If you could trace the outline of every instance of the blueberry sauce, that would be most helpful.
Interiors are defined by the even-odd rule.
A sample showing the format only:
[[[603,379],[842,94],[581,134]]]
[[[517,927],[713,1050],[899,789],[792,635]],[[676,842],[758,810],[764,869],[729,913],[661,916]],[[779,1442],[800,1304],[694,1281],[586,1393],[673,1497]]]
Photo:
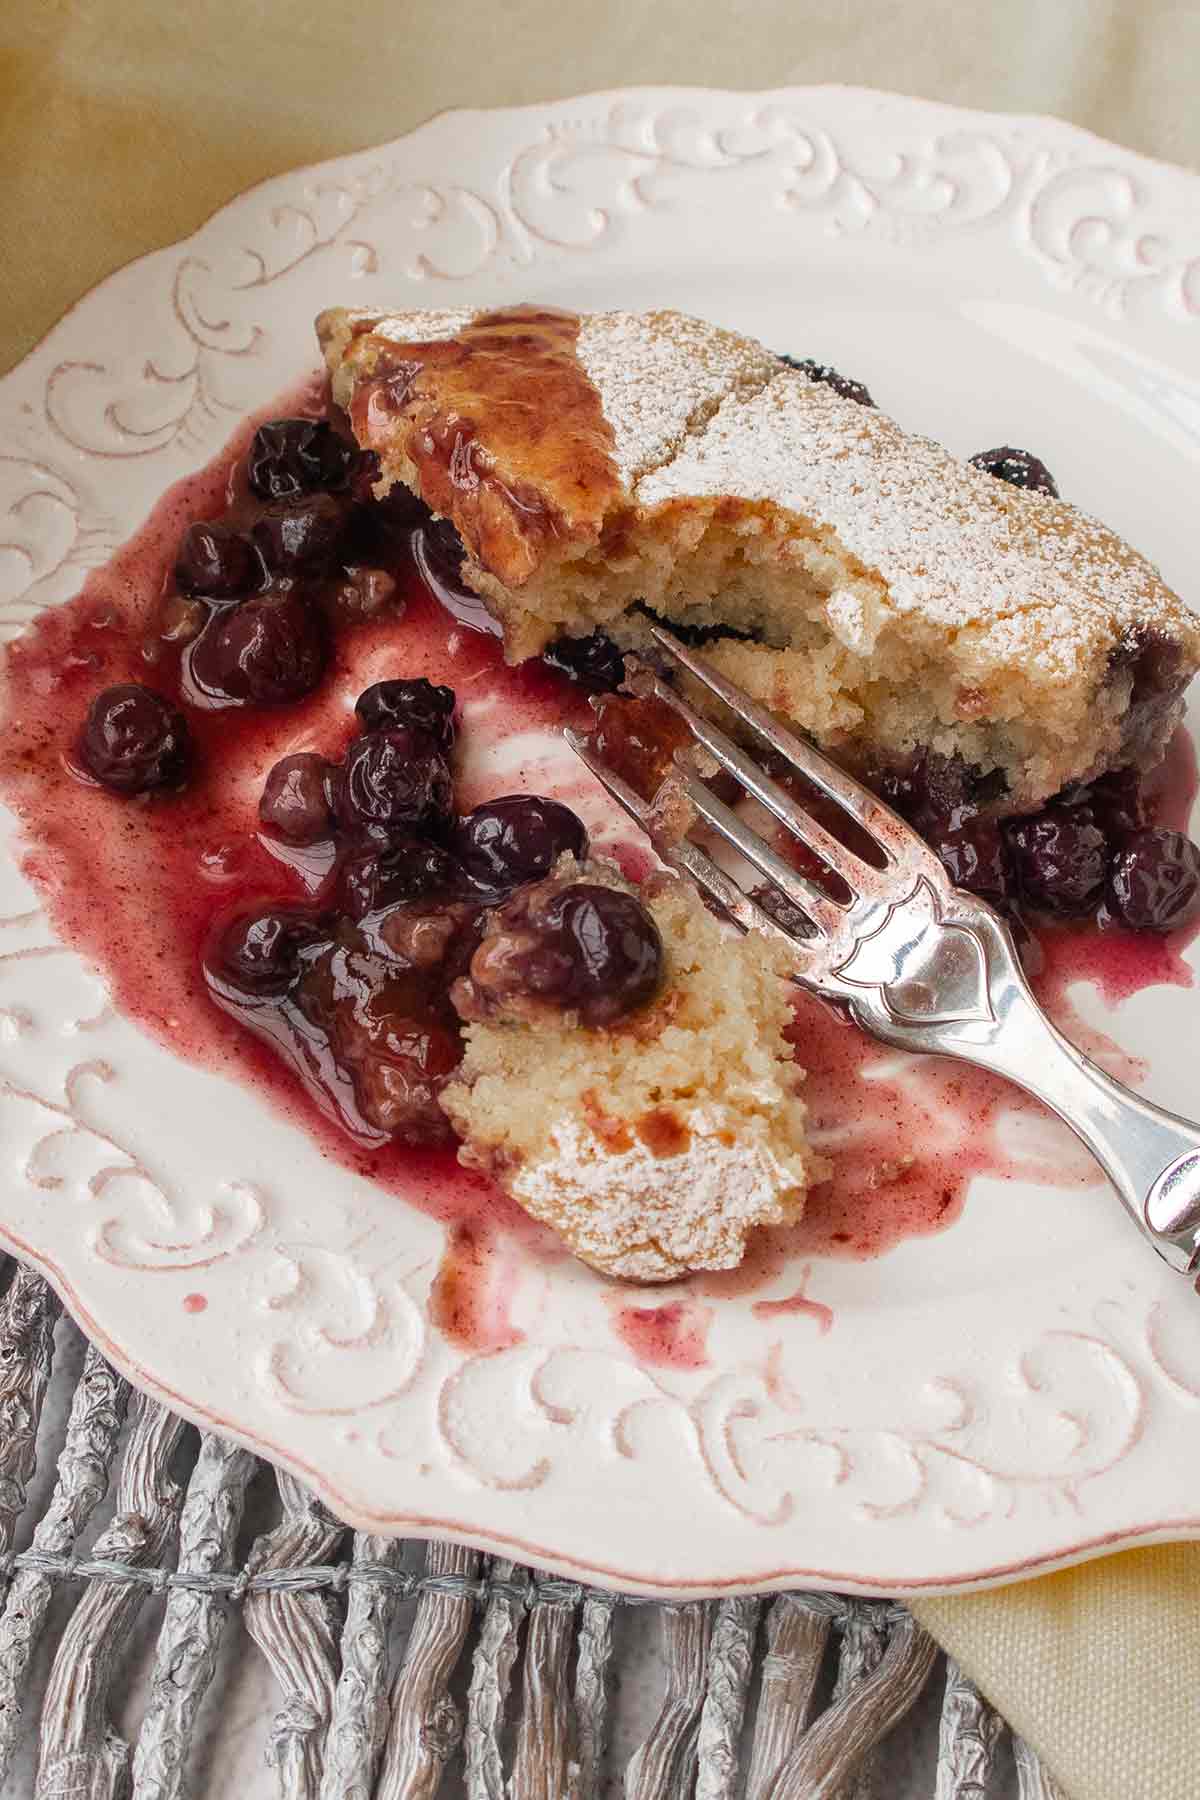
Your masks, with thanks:
[[[615,1333],[642,1364],[693,1371],[707,1364],[707,1334],[713,1311],[689,1298],[660,1305],[621,1304],[613,1308],[612,1316]]]

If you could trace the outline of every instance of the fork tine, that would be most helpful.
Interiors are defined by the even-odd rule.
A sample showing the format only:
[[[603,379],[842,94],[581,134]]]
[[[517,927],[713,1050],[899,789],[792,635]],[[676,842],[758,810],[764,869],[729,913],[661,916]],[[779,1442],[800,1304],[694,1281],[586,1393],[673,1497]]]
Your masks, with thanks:
[[[906,861],[911,861],[915,846],[925,851],[925,859],[932,872],[936,858],[902,818],[813,746],[785,728],[738,687],[660,627],[651,627],[652,636],[662,649],[688,670],[702,685],[715,694],[771,748],[844,809],[878,842],[881,850],[894,862],[888,839],[901,833]]]
[[[756,930],[784,942],[795,958],[803,957],[806,947],[803,941],[792,936],[696,845],[686,839],[675,845],[656,845],[664,861],[686,875],[718,904],[744,932]],[[571,747],[605,789],[642,830],[653,838],[653,809],[631,788],[596,758],[582,738],[568,728],[564,734]]]
[[[821,889],[798,872],[708,789],[700,779],[677,765],[677,771],[688,799],[701,818],[726,842],[734,848],[809,918],[819,931],[830,937],[837,935],[847,920],[848,912]]]
[[[671,707],[687,723],[695,737],[725,769],[732,773],[746,791],[762,803],[787,830],[807,844],[846,884],[856,895],[881,896],[890,877],[834,837],[723,732],[696,712],[685,700],[650,670],[645,670],[656,696]],[[888,854],[886,845],[879,845],[884,854]]]

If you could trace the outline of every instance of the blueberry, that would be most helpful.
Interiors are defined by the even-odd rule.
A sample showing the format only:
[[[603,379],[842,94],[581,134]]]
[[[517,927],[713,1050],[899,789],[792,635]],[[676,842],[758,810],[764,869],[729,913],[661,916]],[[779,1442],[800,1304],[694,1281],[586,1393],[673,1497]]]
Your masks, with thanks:
[[[360,450],[349,469],[348,478],[348,490],[355,503],[370,510],[376,510],[382,504],[374,499],[373,488],[381,476],[381,466],[378,454],[370,450]]]
[[[1051,807],[1031,818],[1018,820],[1007,826],[1007,838],[1021,895],[1034,907],[1066,915],[1084,914],[1098,899],[1107,873],[1109,846],[1089,807],[1080,805]]]
[[[432,524],[432,516],[429,508],[419,496],[414,493],[401,482],[396,481],[382,500],[374,502],[372,510],[376,513],[389,531],[396,533]]]
[[[997,819],[987,816],[976,816],[965,820],[955,829],[933,837],[931,843],[955,885],[975,894],[994,899],[1007,899],[1011,889],[1011,875],[1008,853],[1002,829]]]
[[[363,692],[356,703],[355,710],[365,732],[371,732],[395,726],[403,726],[425,733],[448,752],[453,746],[455,735],[454,713],[456,702],[454,691],[448,687],[434,684],[423,678],[386,680],[375,684]]]
[[[585,826],[573,811],[555,800],[529,795],[512,795],[484,803],[459,820],[450,835],[449,846],[469,878],[483,892],[499,894],[549,874],[559,857],[568,852],[581,860],[587,855],[588,841]]]
[[[338,491],[346,487],[359,458],[355,447],[337,435],[327,422],[293,418],[266,423],[255,432],[247,459],[248,485],[260,498],[270,501],[288,500],[322,491]]]
[[[1164,934],[1194,921],[1200,914],[1200,849],[1182,833],[1163,829],[1143,829],[1130,834],[1111,862],[1105,896],[1109,912],[1132,929]]]
[[[559,890],[535,915],[539,945],[528,953],[528,965],[524,972],[528,991],[577,1012],[582,1023],[591,1026],[608,1025],[650,999],[660,983],[663,965],[663,945],[655,921],[636,897],[594,883],[576,883]]]
[[[342,867],[341,888],[344,906],[353,918],[359,919],[386,906],[414,901],[452,887],[459,872],[452,858],[435,844],[417,838],[401,837],[383,846],[362,851],[348,858]]]
[[[188,649],[188,670],[197,688],[215,703],[280,705],[303,698],[318,685],[326,664],[326,644],[320,617],[295,593],[254,597],[239,606],[215,614],[200,637]]]
[[[599,692],[614,692],[624,680],[624,653],[604,633],[597,631],[586,637],[568,637],[555,640],[543,654],[543,661],[583,686]]]
[[[403,727],[393,727],[361,736],[351,747],[345,759],[335,795],[335,809],[340,824],[351,829],[381,828],[387,831],[426,828],[448,814],[452,800],[452,785],[449,767],[439,745],[426,734]]]
[[[1183,667],[1183,646],[1179,641],[1154,628],[1136,627],[1127,632],[1110,656],[1110,669],[1130,668],[1132,674],[1130,700],[1131,707],[1165,696],[1175,697],[1187,682],[1190,674]]]
[[[412,538],[413,551],[418,571],[434,598],[461,624],[469,629],[493,636],[500,634],[500,625],[488,610],[482,597],[467,585],[461,573],[466,551],[459,533],[448,519],[440,519],[415,532]]]
[[[1045,464],[1034,454],[1021,448],[1005,445],[977,453],[969,459],[970,465],[1015,487],[1056,497],[1060,495],[1057,483]]]
[[[1085,804],[1111,845],[1118,845],[1125,835],[1145,825],[1145,806],[1140,775],[1135,769],[1127,768],[1107,773],[1085,787],[1070,792],[1066,797],[1070,803]]]
[[[425,562],[429,572],[441,583],[450,587],[461,587],[461,569],[466,553],[462,538],[450,519],[442,518],[427,523],[422,532]]]
[[[208,960],[215,973],[250,995],[281,998],[294,986],[300,975],[302,952],[326,940],[326,931],[320,919],[300,908],[271,907],[237,918],[222,931],[215,952]]]
[[[956,754],[950,757],[921,748],[903,764],[886,770],[876,783],[880,796],[916,829],[930,839],[957,830],[962,823],[1001,797],[1006,785],[1001,771],[986,772]]]
[[[268,773],[259,805],[259,816],[262,823],[287,842],[298,845],[310,845],[331,837],[333,827],[331,794],[335,767],[319,754],[307,752],[286,756],[276,763]]]
[[[221,522],[201,522],[190,525],[182,538],[175,568],[175,580],[184,595],[219,601],[237,600],[261,586],[262,568],[252,543],[233,527]]]
[[[134,794],[176,786],[184,779],[190,757],[190,735],[182,712],[158,693],[131,682],[105,689],[92,701],[83,730],[80,746],[81,758],[88,770],[105,786],[119,793]]]
[[[844,375],[830,365],[818,363],[815,359],[798,359],[786,354],[779,354],[779,360],[787,366],[803,373],[813,382],[828,386],[843,398],[861,405],[873,408],[875,404],[866,386],[860,382]]]
[[[273,505],[256,520],[252,528],[254,545],[267,569],[275,576],[291,577],[303,575],[318,577],[328,571],[341,544],[347,516],[345,503],[331,495],[318,493],[298,501]]]

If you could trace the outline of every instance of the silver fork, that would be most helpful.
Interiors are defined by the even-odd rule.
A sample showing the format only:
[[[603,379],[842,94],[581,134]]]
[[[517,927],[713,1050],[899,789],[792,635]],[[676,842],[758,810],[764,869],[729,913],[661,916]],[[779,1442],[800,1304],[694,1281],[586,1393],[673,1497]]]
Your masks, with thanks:
[[[988,904],[953,885],[939,858],[898,815],[809,744],[784,728],[718,672],[662,629],[652,630],[659,647],[726,705],[757,739],[843,809],[882,854],[883,868],[866,861],[830,833],[731,739],[647,668],[638,679],[684,719],[701,746],[843,882],[849,897],[842,902],[797,871],[677,758],[676,777],[698,816],[804,915],[795,934],[769,914],[692,841],[657,845],[661,855],[715,901],[742,930],[759,930],[787,944],[800,985],[843,1001],[864,1031],[899,1048],[960,1058],[997,1072],[1039,1098],[1069,1125],[1099,1161],[1134,1220],[1165,1260],[1200,1286],[1200,1127],[1149,1102],[1107,1074],[1066,1040],[1045,1015],[1025,980],[1007,924]],[[650,836],[655,837],[653,808],[593,754],[582,738],[568,731],[568,741],[609,793]]]

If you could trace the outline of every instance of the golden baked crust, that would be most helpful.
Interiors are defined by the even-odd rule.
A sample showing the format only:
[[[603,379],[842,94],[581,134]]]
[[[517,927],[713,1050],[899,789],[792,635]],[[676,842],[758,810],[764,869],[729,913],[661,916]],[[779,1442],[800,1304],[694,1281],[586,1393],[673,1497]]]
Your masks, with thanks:
[[[712,643],[711,657],[754,694],[848,760],[898,759],[923,746],[1003,774],[1007,808],[1030,810],[1069,782],[1157,759],[1180,714],[1182,689],[1200,661],[1198,624],[1149,562],[1107,528],[1059,499],[1011,487],[790,367],[752,340],[671,311],[569,315],[519,308],[493,314],[329,311],[317,322],[337,401],[348,409],[358,438],[381,456],[381,492],[400,479],[458,527],[468,553],[463,573],[503,624],[507,655],[520,661],[556,638],[602,629],[627,648],[647,642],[647,612],[685,625],[744,634]]]
[[[358,441],[379,453],[386,483],[402,478],[440,515],[452,517],[481,565],[503,584],[518,588],[530,579],[553,546],[567,542],[595,544],[622,491],[613,457],[613,435],[596,388],[585,375],[576,352],[579,316],[550,309],[520,308],[504,314],[454,317],[454,333],[398,343],[356,320],[346,335],[341,321],[335,327],[339,348],[337,395],[347,407]]]

